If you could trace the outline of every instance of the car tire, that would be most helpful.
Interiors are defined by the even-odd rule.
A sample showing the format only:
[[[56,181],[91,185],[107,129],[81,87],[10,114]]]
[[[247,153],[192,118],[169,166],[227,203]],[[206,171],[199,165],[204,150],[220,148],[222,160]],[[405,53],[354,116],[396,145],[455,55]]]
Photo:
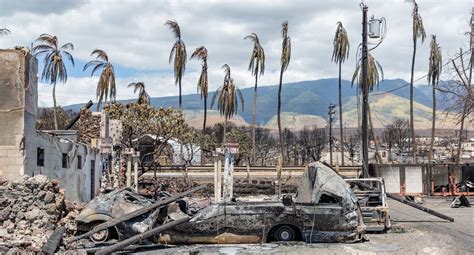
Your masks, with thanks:
[[[280,226],[274,233],[274,238],[278,241],[294,241],[296,238],[296,234],[295,230],[291,227],[287,225],[282,225],[284,226]]]
[[[103,229],[89,236],[89,238],[92,242],[97,243],[102,243],[106,241],[109,237],[110,236],[110,232],[109,229]],[[103,222],[99,222],[95,224],[94,223],[91,229],[97,225],[98,225]]]

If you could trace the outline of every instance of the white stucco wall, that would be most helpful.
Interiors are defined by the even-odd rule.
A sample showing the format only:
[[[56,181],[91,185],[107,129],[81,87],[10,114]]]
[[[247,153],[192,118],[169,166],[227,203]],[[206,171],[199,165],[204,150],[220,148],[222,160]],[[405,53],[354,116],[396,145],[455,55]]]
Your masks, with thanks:
[[[100,187],[101,165],[101,158],[98,150],[82,144],[52,136],[39,131],[33,136],[27,137],[31,140],[27,143],[26,152],[26,160],[25,164],[26,174],[31,176],[41,174],[48,176],[51,179],[57,179],[60,183],[60,187],[64,188],[66,199],[76,201],[89,201],[91,198],[91,191],[97,193]],[[44,149],[44,166],[37,166],[37,148]],[[63,154],[67,154],[67,167],[63,169],[62,160]],[[78,170],[78,156],[81,156],[82,167]],[[92,177],[92,165],[94,159],[95,172]],[[90,185],[93,177],[95,181],[94,188]]]

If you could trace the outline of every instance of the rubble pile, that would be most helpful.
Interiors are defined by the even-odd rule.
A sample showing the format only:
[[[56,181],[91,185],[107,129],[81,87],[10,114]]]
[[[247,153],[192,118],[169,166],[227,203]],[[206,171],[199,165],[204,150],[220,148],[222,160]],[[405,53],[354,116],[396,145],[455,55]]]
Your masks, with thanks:
[[[43,245],[54,230],[60,224],[65,225],[70,232],[75,230],[74,219],[81,207],[81,205],[66,202],[64,199],[64,191],[59,188],[59,184],[57,180],[49,180],[45,175],[38,175],[33,177],[24,176],[21,181],[16,181],[8,182],[4,180],[0,180],[0,218],[0,254],[10,250],[18,250],[22,252],[40,252]]]
[[[92,139],[100,137],[100,131],[101,119],[100,115],[94,115],[90,109],[81,109],[80,114],[80,118],[78,122],[79,129],[80,135],[80,142],[87,144],[91,144]]]

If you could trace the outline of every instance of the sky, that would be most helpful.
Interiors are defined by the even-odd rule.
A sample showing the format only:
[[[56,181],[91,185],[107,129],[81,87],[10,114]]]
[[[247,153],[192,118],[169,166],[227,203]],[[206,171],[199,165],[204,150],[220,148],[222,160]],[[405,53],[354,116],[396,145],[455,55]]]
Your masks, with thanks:
[[[350,58],[343,64],[342,78],[350,80],[355,69],[357,48],[361,40],[361,9],[357,0],[250,0],[219,0],[171,0],[167,1],[135,0],[0,0],[0,28],[8,28],[12,34],[0,38],[0,48],[11,48],[15,46],[30,46],[40,34],[47,33],[58,36],[60,44],[73,43],[75,48],[72,52],[76,63],[74,67],[68,65],[68,79],[66,84],[58,84],[57,93],[58,105],[88,102],[89,98],[96,101],[97,76],[91,77],[89,72],[83,72],[83,65],[93,58],[89,55],[93,49],[101,49],[107,52],[109,59],[115,66],[117,81],[117,99],[134,98],[133,89],[126,87],[130,82],[143,81],[150,96],[157,97],[177,95],[178,89],[174,82],[172,67],[168,61],[169,53],[175,41],[174,36],[164,24],[168,20],[175,20],[179,23],[189,58],[196,47],[204,45],[209,51],[209,90],[213,91],[221,85],[224,75],[220,67],[224,64],[230,65],[235,83],[239,88],[252,87],[254,80],[247,68],[253,44],[242,38],[253,32],[258,34],[266,55],[266,72],[259,80],[260,86],[278,84],[281,48],[281,23],[286,19],[289,23],[289,33],[292,43],[292,55],[288,70],[284,75],[284,83],[326,78],[335,78],[338,74],[337,64],[331,62],[332,46],[337,21],[341,21],[347,30],[350,42]],[[435,34],[442,49],[443,59],[450,59],[461,47],[465,48],[469,45],[465,32],[469,30],[470,11],[474,5],[471,0],[417,0],[427,36],[426,42],[418,44],[415,72],[415,79],[427,73],[430,35]],[[382,64],[386,79],[402,78],[409,81],[413,46],[411,24],[411,15],[413,4],[404,0],[365,1],[369,8],[369,17],[385,18],[387,22],[387,32],[384,42],[370,53]],[[197,60],[188,60],[183,81],[183,94],[197,93],[196,86],[201,66]],[[39,106],[52,106],[51,85],[40,82],[39,87]],[[422,84],[427,82],[423,79],[418,82]]]

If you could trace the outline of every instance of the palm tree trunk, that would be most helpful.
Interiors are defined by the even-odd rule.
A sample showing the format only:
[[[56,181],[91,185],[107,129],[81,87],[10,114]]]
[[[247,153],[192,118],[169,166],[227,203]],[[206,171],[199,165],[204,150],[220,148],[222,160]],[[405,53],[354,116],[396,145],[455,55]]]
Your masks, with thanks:
[[[206,128],[207,110],[207,95],[204,95],[204,112],[203,127],[202,131],[203,137],[206,133]],[[204,143],[202,143],[201,146],[201,165],[204,165],[204,150],[202,150]]]
[[[342,89],[341,70],[341,61],[339,61],[339,110],[340,138],[340,142],[341,158],[341,162],[343,166],[344,164],[344,138],[343,125],[343,121],[342,114],[343,116],[342,99]]]
[[[280,117],[281,111],[281,95],[282,85],[283,71],[283,66],[281,67],[279,84],[278,95],[277,116],[277,121],[278,125],[280,149],[281,158],[284,159],[284,150],[282,133],[281,122],[281,115]]]
[[[223,130],[223,137],[222,144],[223,142],[223,147],[225,146],[226,138],[227,121],[227,120],[226,116],[225,118]]]
[[[182,110],[182,90],[181,81],[181,77],[179,80],[179,86],[178,84],[179,88],[179,110]]]
[[[204,112],[203,127],[203,134],[205,134],[207,115],[207,97],[205,94],[204,99]]]
[[[258,77],[256,73],[255,78],[254,94],[253,103],[253,118],[252,137],[252,158],[251,162],[253,163],[255,161],[256,155],[256,140],[255,142],[256,136],[255,130],[256,128],[256,116],[257,98],[257,89]]]
[[[378,143],[376,135],[374,129],[371,115],[370,104],[368,106],[368,115],[370,127],[371,134],[373,139],[374,139],[375,154],[375,158],[378,163],[382,163],[382,158],[381,160],[380,154],[378,148]]]
[[[417,43],[416,37],[414,37],[413,44],[413,50],[412,61],[411,70],[410,91],[410,120],[411,138],[413,158],[413,163],[417,163],[417,152],[415,135],[414,120],[413,98],[414,80],[414,70],[416,51],[416,41]]]
[[[432,86],[432,101],[433,99],[432,106],[432,127],[431,134],[430,147],[428,157],[429,163],[430,165],[433,159],[433,152],[434,144],[435,130],[436,112],[436,95],[435,82],[433,79]]]
[[[57,108],[56,95],[55,90],[56,92],[56,80],[53,84],[52,97],[53,95],[53,110],[54,122],[54,126],[55,130],[58,130],[58,126],[57,113]]]

